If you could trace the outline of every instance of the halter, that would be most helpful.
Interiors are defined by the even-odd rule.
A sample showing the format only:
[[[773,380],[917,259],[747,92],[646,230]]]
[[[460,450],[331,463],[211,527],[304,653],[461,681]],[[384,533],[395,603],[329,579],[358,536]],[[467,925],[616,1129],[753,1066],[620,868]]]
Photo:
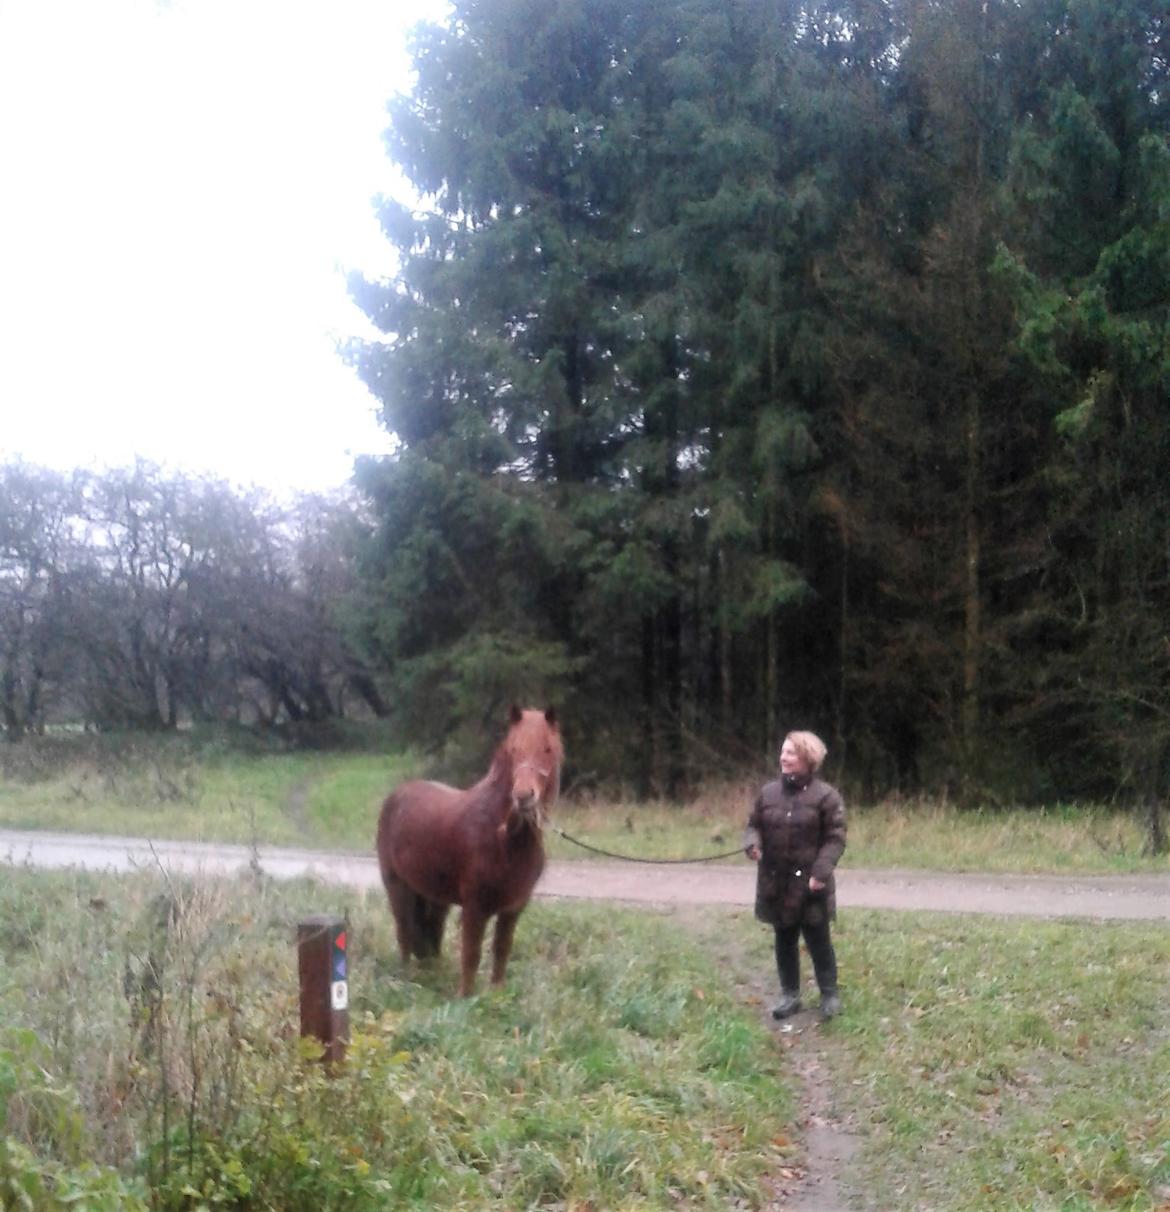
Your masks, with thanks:
[[[551,769],[547,769],[537,766],[534,762],[526,761],[517,764],[513,766],[513,774],[524,768],[528,768],[533,770],[546,780],[550,778],[551,774]]]
[[[531,761],[524,761],[514,765],[512,769],[514,785],[516,774],[522,769],[527,768],[532,770],[545,781],[543,789],[536,798],[536,804],[539,815],[537,827],[541,827],[549,818],[549,809],[546,803],[546,799],[552,782],[552,769],[542,767]]]

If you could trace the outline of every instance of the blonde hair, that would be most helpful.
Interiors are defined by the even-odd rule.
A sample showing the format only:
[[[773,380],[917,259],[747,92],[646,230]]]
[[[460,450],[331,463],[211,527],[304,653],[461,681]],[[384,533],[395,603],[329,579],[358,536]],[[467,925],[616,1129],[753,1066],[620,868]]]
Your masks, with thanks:
[[[810,773],[816,773],[821,767],[827,754],[827,748],[823,741],[815,734],[809,731],[793,731],[786,735],[785,740],[791,743],[793,747],[805,763]]]

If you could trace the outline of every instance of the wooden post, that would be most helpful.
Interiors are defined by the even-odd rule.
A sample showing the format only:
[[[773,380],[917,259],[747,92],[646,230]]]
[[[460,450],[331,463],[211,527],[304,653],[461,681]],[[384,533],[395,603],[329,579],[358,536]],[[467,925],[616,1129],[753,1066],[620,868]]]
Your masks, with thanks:
[[[348,1033],[348,1008],[347,933],[345,919],[331,915],[315,915],[299,921],[297,934],[300,998],[301,1036],[315,1036],[324,1046],[324,1061],[330,1065],[344,1061]]]

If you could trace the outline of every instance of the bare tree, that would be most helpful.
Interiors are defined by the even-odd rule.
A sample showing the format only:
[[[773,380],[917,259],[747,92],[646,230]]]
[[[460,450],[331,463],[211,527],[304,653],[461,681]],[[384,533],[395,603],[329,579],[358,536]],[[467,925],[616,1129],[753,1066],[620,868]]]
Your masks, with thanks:
[[[43,727],[47,703],[60,689],[65,672],[63,649],[56,641],[68,608],[68,569],[72,539],[70,526],[75,498],[74,484],[68,476],[19,462],[0,467],[0,726],[11,741]]]

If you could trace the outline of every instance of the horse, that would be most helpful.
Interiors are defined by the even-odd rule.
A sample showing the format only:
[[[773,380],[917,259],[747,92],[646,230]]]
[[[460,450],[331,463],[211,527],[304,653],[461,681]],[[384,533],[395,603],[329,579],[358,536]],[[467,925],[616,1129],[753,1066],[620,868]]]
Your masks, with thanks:
[[[486,925],[495,916],[491,985],[502,985],[518,918],[528,902],[544,866],[543,827],[559,792],[563,747],[555,709],[543,711],[511,707],[508,728],[484,777],[464,791],[436,782],[416,780],[399,785],[384,801],[379,818],[376,843],[381,874],[395,923],[398,945],[405,965],[413,955],[425,959],[439,954],[447,914],[453,903],[462,906],[460,997],[470,996],[474,990]]]

